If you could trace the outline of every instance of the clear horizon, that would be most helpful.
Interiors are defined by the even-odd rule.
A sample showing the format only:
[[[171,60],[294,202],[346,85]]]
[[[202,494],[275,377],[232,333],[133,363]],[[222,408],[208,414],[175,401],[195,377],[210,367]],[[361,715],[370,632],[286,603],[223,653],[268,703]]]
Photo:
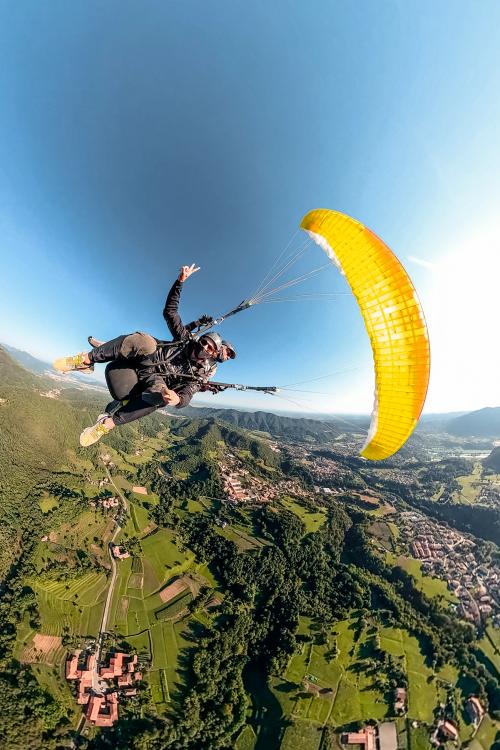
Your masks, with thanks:
[[[197,396],[189,406],[207,408],[227,408],[246,411],[267,411],[287,415],[299,415],[304,418],[317,416],[334,417],[332,416],[347,417],[361,417],[370,418],[372,412],[311,412],[307,410],[300,412],[298,408],[294,410],[288,410],[284,408],[274,408],[273,404],[268,402],[267,407],[264,403],[260,406],[255,408],[236,401],[231,403],[230,396],[226,396],[226,400],[221,405],[217,396],[214,396],[213,402],[208,401],[206,396]],[[458,409],[453,411],[441,412],[424,412],[421,416],[430,417],[466,413],[470,410]],[[0,341],[0,346],[5,345],[29,355],[41,362],[51,366],[50,362],[42,360],[37,357],[31,352],[21,349],[12,344],[6,342]],[[92,384],[95,382],[106,388],[105,379],[97,377],[95,372],[91,379]],[[87,378],[84,374],[73,373],[84,385]],[[489,409],[500,408],[500,404],[497,406],[486,405],[481,409]],[[63,377],[58,373],[59,377]]]

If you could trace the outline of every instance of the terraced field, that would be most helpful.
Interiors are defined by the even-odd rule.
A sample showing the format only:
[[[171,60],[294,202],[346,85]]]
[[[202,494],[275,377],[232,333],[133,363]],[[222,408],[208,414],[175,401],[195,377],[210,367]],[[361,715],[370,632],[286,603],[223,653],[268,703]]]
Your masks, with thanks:
[[[174,699],[182,680],[179,664],[182,650],[190,645],[182,634],[187,623],[174,621],[192,598],[190,591],[184,591],[166,605],[158,593],[167,581],[189,569],[200,569],[204,567],[194,563],[194,554],[180,551],[175,542],[174,532],[166,529],[161,529],[141,539],[141,554],[117,562],[117,575],[110,610],[108,628],[128,641],[132,647],[151,661],[151,668],[146,677],[149,684],[153,701],[160,712],[166,712]],[[213,579],[207,568],[206,573],[210,584]],[[160,612],[168,619],[159,619]]]
[[[105,599],[105,594],[108,583],[105,574],[92,572],[64,582],[54,581],[45,581],[41,578],[32,579],[28,582],[37,595],[37,601],[41,619],[40,632],[49,635],[63,635],[65,625],[70,634],[84,637],[97,635]]]

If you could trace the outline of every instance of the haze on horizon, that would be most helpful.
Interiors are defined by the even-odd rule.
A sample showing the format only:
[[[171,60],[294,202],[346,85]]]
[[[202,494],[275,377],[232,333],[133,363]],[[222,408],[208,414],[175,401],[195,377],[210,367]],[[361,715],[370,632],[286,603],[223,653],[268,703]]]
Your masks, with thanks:
[[[47,360],[85,348],[87,334],[107,338],[138,329],[168,337],[161,313],[168,289],[181,263],[196,261],[203,269],[185,285],[181,310],[185,319],[226,311],[254,290],[309,209],[322,206],[341,210],[363,221],[391,246],[412,276],[426,314],[431,338],[431,383],[425,412],[465,411],[500,404],[500,353],[494,338],[500,270],[498,202],[500,53],[496,37],[500,14],[498,2],[426,2],[346,4],[321,0],[309,6],[296,2],[221,2],[209,15],[202,0],[187,0],[181,4],[116,2],[104,4],[25,3],[0,7],[0,39],[4,52],[0,80],[0,228],[3,286],[0,302],[0,340]],[[373,368],[370,344],[353,297],[343,296],[332,302],[317,300],[259,306],[227,321],[221,332],[237,345],[238,359],[219,368],[219,380],[257,384],[290,384],[314,392],[289,392],[290,402],[233,393],[202,400],[209,405],[338,413],[370,413],[373,401]],[[297,292],[347,291],[344,279],[332,268]],[[312,247],[305,271],[324,263],[319,250]]]

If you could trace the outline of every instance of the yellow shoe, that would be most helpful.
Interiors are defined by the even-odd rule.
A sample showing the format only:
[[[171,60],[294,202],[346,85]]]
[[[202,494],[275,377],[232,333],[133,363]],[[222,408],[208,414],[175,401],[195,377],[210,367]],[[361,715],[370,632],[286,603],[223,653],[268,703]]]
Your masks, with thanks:
[[[87,447],[99,441],[104,436],[110,432],[112,428],[105,428],[104,421],[109,418],[108,414],[99,415],[99,416],[96,422],[93,426],[86,428],[80,435],[80,445],[83,447]]]
[[[93,364],[88,365],[84,363],[83,360],[87,353],[83,352],[73,356],[60,358],[53,362],[53,367],[60,372],[64,373],[74,371],[92,372],[95,369]]]

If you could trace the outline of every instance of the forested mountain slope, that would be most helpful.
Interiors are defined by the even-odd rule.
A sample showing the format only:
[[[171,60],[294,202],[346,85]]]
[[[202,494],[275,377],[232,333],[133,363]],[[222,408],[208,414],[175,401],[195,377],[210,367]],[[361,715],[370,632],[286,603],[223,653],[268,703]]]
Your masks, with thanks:
[[[67,472],[82,475],[78,465],[78,457],[84,454],[79,446],[79,435],[83,428],[91,424],[106,403],[106,394],[88,389],[66,388],[59,393],[50,378],[29,372],[14,361],[4,349],[0,348],[0,511],[2,521],[0,525],[0,580],[21,551],[23,534],[30,533],[40,509],[29,500],[30,493],[35,486],[54,474]],[[110,445],[125,449],[137,434],[138,426],[132,425],[109,436],[107,441]]]
[[[487,407],[450,420],[447,425],[447,431],[451,434],[459,436],[496,437],[500,437],[500,407]]]
[[[277,437],[281,436],[290,439],[313,439],[318,440],[325,437],[332,439],[345,432],[362,432],[363,428],[355,424],[335,420],[326,422],[315,419],[289,417],[262,411],[250,412],[227,408],[188,407],[181,413],[193,418],[210,418],[224,421],[245,429],[265,432]]]

